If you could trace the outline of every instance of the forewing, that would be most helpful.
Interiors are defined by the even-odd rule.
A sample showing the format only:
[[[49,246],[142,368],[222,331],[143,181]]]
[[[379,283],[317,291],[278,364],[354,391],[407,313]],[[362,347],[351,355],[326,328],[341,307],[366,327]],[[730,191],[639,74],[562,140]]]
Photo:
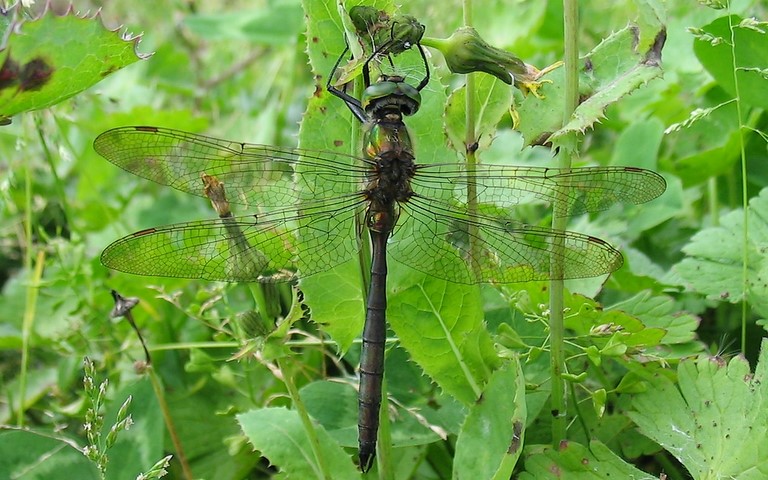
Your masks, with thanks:
[[[365,160],[330,152],[322,152],[234,142],[165,128],[130,126],[109,130],[98,136],[94,142],[94,150],[112,163],[136,175],[195,195],[204,196],[201,175],[214,176],[225,185],[230,202],[252,206],[283,207],[296,204],[300,195],[322,198],[349,191],[349,184],[362,182],[365,174]],[[301,189],[295,184],[294,173],[297,162],[301,162],[304,175],[299,180]]]

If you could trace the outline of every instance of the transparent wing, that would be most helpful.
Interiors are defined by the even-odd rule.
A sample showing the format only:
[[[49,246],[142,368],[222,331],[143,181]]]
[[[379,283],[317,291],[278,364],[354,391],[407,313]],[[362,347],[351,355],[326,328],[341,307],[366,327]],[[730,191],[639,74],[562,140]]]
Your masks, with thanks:
[[[586,167],[568,170],[539,167],[525,167],[490,165],[478,165],[473,178],[477,189],[478,202],[507,207],[535,200],[555,201],[559,191],[564,201],[556,206],[555,215],[564,216],[604,210],[617,203],[639,204],[647,202],[661,195],[667,187],[663,177],[652,171],[631,167]],[[450,192],[450,197],[462,203],[466,203],[468,175],[465,169],[454,165],[424,165],[419,167],[417,174],[412,183],[415,192],[425,198],[447,198],[446,192]]]
[[[146,229],[127,236],[109,245],[102,254],[101,261],[107,267],[133,274],[227,281],[251,281],[268,282],[288,280],[297,268],[303,276],[324,271],[351,258],[359,248],[358,237],[355,232],[354,216],[358,208],[362,208],[359,196],[350,196],[344,200],[322,201],[303,206],[300,216],[295,210],[281,210],[257,216],[226,217]]]
[[[204,196],[201,180],[202,175],[214,176],[226,186],[230,202],[254,206],[281,207],[295,204],[300,195],[320,198],[347,193],[365,178],[367,160],[330,152],[311,151],[235,142],[158,127],[129,126],[112,129],[101,134],[94,140],[94,150],[112,163],[138,176],[199,196]],[[293,175],[299,163],[302,175],[297,178]]]
[[[445,209],[434,203],[427,204],[419,199],[402,206],[401,216],[402,226],[397,228],[389,244],[392,258],[425,273],[457,283],[509,283],[557,278],[567,279],[599,276],[617,270],[624,263],[621,254],[607,243],[595,237],[572,232],[553,230],[481,215],[471,218],[459,209]],[[565,265],[561,275],[552,275],[550,264],[553,255],[560,257]]]

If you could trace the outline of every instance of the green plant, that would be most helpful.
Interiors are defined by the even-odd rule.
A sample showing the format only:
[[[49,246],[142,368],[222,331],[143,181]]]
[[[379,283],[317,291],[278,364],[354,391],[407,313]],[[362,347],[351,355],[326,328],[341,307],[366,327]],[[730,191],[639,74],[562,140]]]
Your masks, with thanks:
[[[475,2],[471,18],[461,18],[461,9],[413,1],[404,10],[426,25],[427,38],[448,37],[460,26],[471,24],[488,44],[511,51],[530,65],[545,66],[567,57],[566,65],[548,73],[536,96],[526,96],[487,74],[465,78],[451,75],[437,50],[431,50],[435,70],[420,113],[409,121],[420,162],[463,160],[467,144],[478,143],[479,163],[554,165],[551,148],[522,146],[549,140],[577,167],[589,164],[634,166],[659,170],[668,182],[667,194],[647,205],[614,209],[569,220],[567,228],[609,240],[624,253],[626,265],[609,278],[567,282],[561,296],[544,284],[469,287],[450,284],[392,264],[388,316],[392,328],[386,365],[388,404],[382,430],[396,448],[383,445],[377,475],[393,478],[499,477],[548,478],[558,471],[562,476],[703,478],[763,476],[765,354],[757,355],[764,328],[763,224],[765,139],[765,9],[756,1],[720,10],[688,3],[638,1],[615,4],[609,13],[594,1],[580,4],[581,23],[563,39],[563,18],[575,19],[557,2]],[[161,125],[248,142],[292,146],[298,133],[301,146],[357,154],[355,125],[344,106],[321,91],[334,60],[344,47],[342,21],[332,4],[305,0],[306,35],[298,3],[278,1],[260,9],[234,3],[200,5],[210,10],[157,14],[178,6],[159,2],[150,13],[137,6],[105,5],[104,16],[123,19],[147,32],[145,51],[157,50],[152,59],[111,76],[97,87],[41,113],[19,115],[1,132],[0,227],[2,377],[0,415],[3,425],[32,425],[37,434],[10,428],[0,430],[0,472],[18,475],[19,466],[46,465],[40,459],[55,458],[57,471],[75,478],[98,478],[92,464],[70,471],[88,437],[80,428],[86,415],[79,361],[88,353],[116,390],[105,400],[109,419],[130,394],[135,425],[121,434],[108,456],[107,478],[135,478],[173,446],[164,437],[160,403],[148,376],[134,373],[130,359],[144,354],[125,322],[109,322],[109,287],[142,298],[133,315],[148,340],[154,367],[195,478],[257,478],[279,475],[343,478],[359,476],[351,460],[357,443],[355,377],[365,297],[360,265],[348,265],[301,280],[298,288],[215,284],[112,274],[99,265],[98,254],[111,241],[137,229],[214,216],[207,201],[183,196],[120,172],[95,155],[89,143],[101,131],[120,125]],[[534,204],[517,207],[513,214],[535,225],[552,225],[549,209]],[[393,60],[399,67],[410,68],[407,51]],[[513,98],[518,132],[506,115]],[[52,31],[56,40],[71,35],[68,28]],[[753,366],[740,358],[722,359],[739,350]],[[753,450],[734,442],[749,436]],[[576,114],[563,121],[567,101]],[[552,296],[562,299],[562,307],[548,305]],[[178,462],[168,469],[183,479]],[[563,382],[551,382],[553,367]],[[574,70],[582,75],[575,93]],[[554,317],[563,310],[562,329]],[[306,67],[305,44],[313,71]],[[63,456],[45,457],[54,448]]]

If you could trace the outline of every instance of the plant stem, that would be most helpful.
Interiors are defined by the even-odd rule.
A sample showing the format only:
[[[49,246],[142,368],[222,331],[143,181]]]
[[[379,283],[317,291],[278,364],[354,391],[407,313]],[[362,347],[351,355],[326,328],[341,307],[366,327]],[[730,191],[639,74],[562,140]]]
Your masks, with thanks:
[[[276,360],[279,369],[282,373],[283,377],[282,379],[285,384],[294,407],[298,413],[310,442],[311,447],[318,467],[324,479],[332,479],[333,477],[330,473],[323,457],[320,447],[320,443],[313,423],[301,399],[297,388],[293,380],[293,372],[281,358]]]
[[[471,267],[476,278],[480,278],[479,266],[476,259],[481,258],[476,239],[478,237],[478,229],[476,221],[478,207],[477,202],[477,191],[476,176],[477,158],[476,153],[477,137],[475,120],[476,116],[475,101],[475,76],[472,72],[466,75],[465,95],[465,151],[467,179],[467,212],[468,216],[467,229],[469,245]],[[463,20],[465,26],[472,26],[472,0],[463,0]]]
[[[156,372],[150,364],[147,371],[156,397],[167,429],[175,449],[177,458],[179,460],[184,478],[188,480],[195,478],[192,473],[182,445],[175,427],[165,396],[164,390]]]
[[[732,19],[730,10],[732,2],[728,2],[728,17],[730,36],[730,44],[732,60],[732,71],[735,93],[735,100],[738,128],[741,168],[742,205],[744,216],[742,235],[742,283],[743,295],[741,303],[741,354],[746,355],[747,332],[746,332],[748,308],[747,303],[749,293],[748,264],[749,232],[749,209],[748,186],[746,156],[743,132],[744,128],[740,98],[738,68],[735,47],[735,26],[731,23]]]
[[[552,445],[555,449],[566,438],[567,416],[567,395],[562,375],[565,371],[563,310],[564,306],[564,286],[563,279],[564,273],[563,256],[564,246],[562,237],[556,237],[553,246],[551,269],[549,321],[551,345],[550,370],[551,382]],[[563,125],[568,123],[578,103],[578,46],[577,42],[578,24],[578,0],[564,0],[564,48],[565,96],[563,118]],[[560,168],[568,170],[571,166],[571,157],[576,148],[575,134],[570,134],[562,143],[558,157]],[[560,231],[565,229],[567,220],[565,216],[555,214],[552,224],[553,230]],[[564,192],[558,192],[554,207],[555,212],[564,210],[558,207],[566,202]]]

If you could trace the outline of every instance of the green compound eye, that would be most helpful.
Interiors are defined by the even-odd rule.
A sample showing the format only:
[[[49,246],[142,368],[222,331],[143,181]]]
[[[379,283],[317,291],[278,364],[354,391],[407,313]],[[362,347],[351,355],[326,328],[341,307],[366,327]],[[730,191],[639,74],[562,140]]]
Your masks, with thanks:
[[[415,114],[418,110],[421,102],[421,96],[418,90],[405,82],[401,77],[389,77],[366,88],[361,97],[361,103],[365,111],[371,113],[387,106],[396,105],[403,115],[408,116]]]

